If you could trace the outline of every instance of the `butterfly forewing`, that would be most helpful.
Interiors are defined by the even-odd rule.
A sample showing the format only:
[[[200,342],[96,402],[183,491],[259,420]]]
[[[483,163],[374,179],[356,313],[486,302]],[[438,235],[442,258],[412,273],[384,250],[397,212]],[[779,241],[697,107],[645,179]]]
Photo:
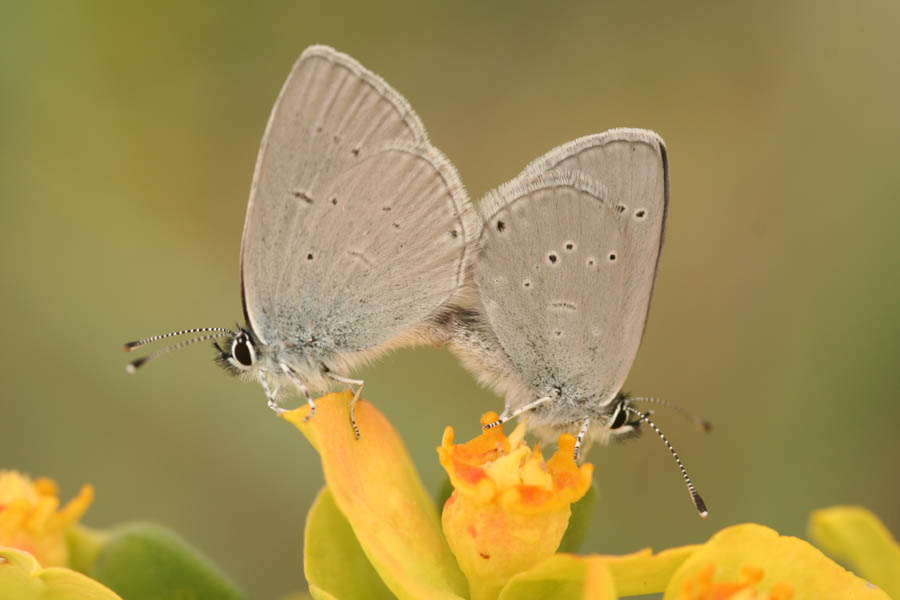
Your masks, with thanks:
[[[467,259],[467,243],[474,235],[473,215],[454,167],[428,142],[424,128],[403,97],[351,58],[327,48],[313,47],[302,54],[275,105],[261,148],[249,204],[242,249],[242,275],[248,320],[264,343],[316,339],[334,353],[372,349],[422,322],[460,289]]]
[[[485,224],[481,239],[482,252],[474,273],[488,322],[525,382],[537,388],[536,394],[546,394],[551,387],[567,386],[578,391],[577,395],[603,402],[611,400],[622,386],[635,357],[645,325],[661,245],[666,205],[666,170],[662,142],[653,134],[636,130],[616,130],[563,145],[534,162],[519,177],[488,196],[482,204]]]
[[[580,138],[559,146],[529,164],[518,177],[525,180],[550,170],[580,171],[606,187],[626,235],[626,243],[631,253],[636,253],[647,259],[641,262],[642,270],[652,268],[654,276],[660,254],[668,205],[668,164],[665,143],[655,132],[643,129],[619,128]]]

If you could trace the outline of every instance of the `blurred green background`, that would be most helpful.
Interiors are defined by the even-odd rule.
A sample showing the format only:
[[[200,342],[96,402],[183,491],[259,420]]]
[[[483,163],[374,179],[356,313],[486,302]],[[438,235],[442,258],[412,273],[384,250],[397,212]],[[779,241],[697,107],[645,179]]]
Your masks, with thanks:
[[[205,345],[171,355],[133,377],[125,375],[122,341],[183,327],[232,325],[240,316],[238,256],[246,199],[259,143],[271,106],[294,60],[309,43],[327,43],[358,58],[407,96],[476,199],[551,147],[581,135],[618,126],[653,128],[666,139],[670,153],[672,198],[667,240],[647,333],[626,390],[666,398],[711,419],[717,428],[701,435],[672,411],[658,410],[657,420],[678,449],[712,511],[707,522],[697,518],[675,466],[656,436],[591,452],[601,495],[585,551],[611,553],[697,542],[728,524],[753,520],[801,536],[810,510],[838,502],[870,506],[899,534],[900,252],[900,4],[894,1],[674,2],[640,0],[614,3],[410,2],[379,6],[366,2],[4,3],[0,11],[0,217],[3,331],[0,412],[0,465],[56,478],[69,498],[84,481],[97,485],[97,500],[84,521],[98,528],[141,517],[169,524],[213,557],[255,598],[271,598],[304,587],[301,564],[302,520],[323,480],[315,453],[298,432],[269,413],[261,389],[223,376]],[[479,413],[502,406],[502,400],[480,389],[447,351],[425,348],[399,352],[357,374],[366,380],[366,393],[403,434],[427,485],[435,491],[443,480],[434,449],[448,423],[464,438],[477,434]]]

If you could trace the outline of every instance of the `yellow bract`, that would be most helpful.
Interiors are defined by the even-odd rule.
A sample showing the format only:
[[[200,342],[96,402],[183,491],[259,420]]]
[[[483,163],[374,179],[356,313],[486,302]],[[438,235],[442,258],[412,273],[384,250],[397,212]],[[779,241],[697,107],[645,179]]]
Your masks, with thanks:
[[[332,498],[349,523],[360,545],[384,583],[397,597],[447,599],[465,597],[466,583],[441,533],[437,511],[419,479],[414,466],[400,438],[385,417],[366,401],[360,400],[356,407],[355,415],[362,434],[357,441],[350,425],[349,413],[350,391],[328,395],[317,400],[316,415],[307,422],[308,406],[282,415],[305,435],[320,454],[325,479]],[[308,539],[307,543],[314,544],[316,540]]]
[[[792,600],[794,596],[794,587],[784,582],[777,582],[767,591],[760,590],[760,584],[764,576],[764,570],[748,565],[741,567],[740,581],[716,581],[714,577],[716,570],[714,563],[709,563],[696,573],[694,577],[688,577],[682,584],[680,595],[681,600]]]
[[[847,564],[857,573],[883,589],[893,598],[900,598],[900,546],[882,522],[871,512],[861,507],[853,506],[838,506],[815,511],[810,518],[809,528],[812,539],[828,555]]]
[[[0,598],[6,599],[27,600],[122,600],[119,596],[104,586],[86,576],[66,568],[58,567],[42,568],[31,553],[11,548],[0,548]]]
[[[558,554],[548,558],[529,570],[514,576],[502,590],[498,600],[543,600],[551,598],[555,600],[614,600],[618,599],[614,582],[609,570],[607,562],[600,556],[577,556],[569,554]]]
[[[847,600],[890,600],[884,592],[835,563],[807,542],[797,538],[779,535],[776,531],[757,524],[745,524],[727,528],[719,532],[689,557],[673,576],[663,600]]]
[[[600,555],[607,565],[615,583],[617,594],[624,597],[628,596],[646,594],[656,594],[664,592],[673,575],[688,558],[702,546],[698,545],[688,545],[664,550],[654,555],[649,548],[625,555]]]
[[[44,566],[66,566],[69,558],[65,537],[65,531],[85,513],[93,498],[93,488],[89,485],[83,486],[77,496],[59,510],[58,488],[52,480],[45,478],[33,480],[17,472],[0,470],[0,546],[13,547],[29,552]]]

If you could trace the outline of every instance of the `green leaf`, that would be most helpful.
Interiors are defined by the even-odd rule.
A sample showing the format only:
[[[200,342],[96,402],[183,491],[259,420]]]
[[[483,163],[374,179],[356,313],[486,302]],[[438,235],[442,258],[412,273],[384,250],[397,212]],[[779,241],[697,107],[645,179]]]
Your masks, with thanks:
[[[146,523],[124,525],[110,532],[109,540],[97,557],[92,569],[88,574],[128,600],[242,600],[246,598],[227,577],[204,556],[173,532],[158,525]]]
[[[328,488],[322,487],[307,516],[304,538],[304,569],[312,596],[318,600],[391,599],[395,597],[382,581],[366,556],[347,520],[338,508]]]
[[[591,523],[595,514],[595,507],[597,494],[595,484],[592,484],[583,498],[571,505],[571,514],[568,526],[558,549],[558,553],[574,553],[579,550],[588,531]]]

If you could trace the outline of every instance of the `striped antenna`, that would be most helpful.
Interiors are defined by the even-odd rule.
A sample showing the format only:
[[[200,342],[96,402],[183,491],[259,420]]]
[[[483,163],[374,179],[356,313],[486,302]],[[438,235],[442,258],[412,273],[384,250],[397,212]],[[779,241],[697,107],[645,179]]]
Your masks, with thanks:
[[[137,348],[147,344],[174,336],[196,333],[217,332],[227,333],[233,335],[236,333],[226,328],[212,327],[204,328],[192,328],[153,336],[126,343],[124,345],[124,351],[129,352]]]
[[[674,448],[661,431],[649,418],[649,413],[643,413],[625,404],[624,409],[652,427],[666,446],[674,458],[680,470],[693,502],[701,517],[705,519],[708,515],[708,511],[706,505],[694,486],[683,464]]]
[[[138,368],[150,361],[155,359],[160,356],[198,342],[214,339],[218,337],[222,337],[235,334],[229,330],[223,330],[223,332],[210,334],[201,336],[188,340],[179,342],[170,346],[161,349],[145,357],[137,359],[126,365],[126,372],[132,374],[136,372]],[[167,336],[158,336],[162,338]]]
[[[628,398],[629,402],[651,403],[661,405],[673,409],[692,422],[705,432],[709,433],[712,429],[712,424],[705,419],[691,413],[677,405],[660,398],[641,397],[639,398]]]

